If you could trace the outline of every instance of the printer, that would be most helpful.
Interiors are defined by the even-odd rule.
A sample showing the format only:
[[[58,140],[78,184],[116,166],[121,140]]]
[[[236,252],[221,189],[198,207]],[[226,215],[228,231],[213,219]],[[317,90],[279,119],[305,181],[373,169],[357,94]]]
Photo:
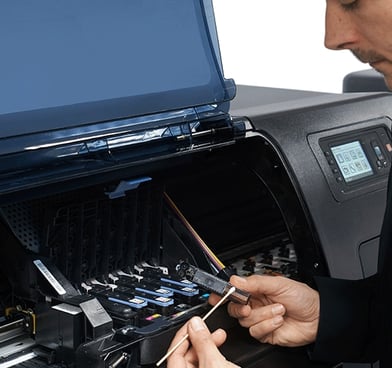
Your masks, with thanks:
[[[177,271],[185,264],[226,282],[231,272],[244,276],[254,274],[281,275],[311,284],[315,275],[360,279],[375,272],[379,238],[390,166],[392,105],[389,93],[334,94],[236,85],[224,76],[211,0],[117,1],[39,0],[29,4],[20,0],[3,0],[0,6],[0,127],[0,367],[53,367],[132,368],[152,367],[164,355],[176,331],[193,315],[205,315],[210,307],[207,301],[211,288],[193,282]],[[228,340],[221,349],[228,358],[243,367],[342,367],[343,362],[323,363],[310,361],[305,348],[280,348],[257,342],[222,307],[207,320],[210,328],[224,327],[228,332]]]

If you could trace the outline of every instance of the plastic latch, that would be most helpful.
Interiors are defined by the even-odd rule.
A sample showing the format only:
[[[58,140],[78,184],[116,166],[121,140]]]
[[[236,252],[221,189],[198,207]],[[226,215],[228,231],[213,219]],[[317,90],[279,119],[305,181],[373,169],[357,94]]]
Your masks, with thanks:
[[[114,199],[118,198],[123,197],[125,196],[127,191],[132,190],[138,188],[140,184],[149,181],[153,179],[150,177],[140,177],[140,178],[129,180],[122,180],[114,190],[110,192],[106,192],[105,194],[107,194],[110,199]]]

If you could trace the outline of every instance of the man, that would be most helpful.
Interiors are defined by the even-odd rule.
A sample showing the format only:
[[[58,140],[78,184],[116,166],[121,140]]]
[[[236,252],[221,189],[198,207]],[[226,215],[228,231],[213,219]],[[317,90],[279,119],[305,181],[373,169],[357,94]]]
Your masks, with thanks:
[[[381,235],[378,270],[376,275],[366,279],[356,281],[327,278],[316,278],[318,293],[306,285],[283,277],[254,276],[244,279],[237,277],[231,279],[232,284],[253,294],[248,306],[229,303],[228,308],[229,313],[238,319],[241,325],[249,329],[249,333],[259,341],[286,346],[308,345],[312,358],[317,360],[370,362],[379,360],[381,368],[392,367],[392,321],[391,313],[392,309],[392,239],[392,182],[391,177],[389,181],[387,204]],[[326,47],[335,50],[349,49],[361,61],[370,65],[383,74],[387,85],[392,89],[392,0],[326,0],[326,26],[325,43]],[[168,368],[187,367],[213,368],[224,367],[233,367],[219,352],[217,348],[224,341],[224,334],[220,331],[211,334],[199,320],[191,320],[176,337],[175,341],[187,328],[192,348],[187,341],[169,360]],[[210,301],[213,305],[217,300],[217,296],[211,296]],[[199,333],[195,333],[195,325],[199,326]]]

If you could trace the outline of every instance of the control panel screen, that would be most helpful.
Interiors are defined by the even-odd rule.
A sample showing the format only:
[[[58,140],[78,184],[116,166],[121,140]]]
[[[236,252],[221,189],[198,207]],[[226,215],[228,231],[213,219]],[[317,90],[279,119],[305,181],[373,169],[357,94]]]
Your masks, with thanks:
[[[373,175],[373,170],[365,153],[359,141],[353,141],[351,142],[331,147],[331,151],[336,161],[344,179],[348,183],[368,176]]]

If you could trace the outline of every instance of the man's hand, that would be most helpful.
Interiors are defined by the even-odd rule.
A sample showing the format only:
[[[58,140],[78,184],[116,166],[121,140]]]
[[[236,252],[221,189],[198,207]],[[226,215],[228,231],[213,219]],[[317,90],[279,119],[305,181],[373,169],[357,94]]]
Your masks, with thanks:
[[[173,340],[171,346],[174,346],[187,332],[189,335],[189,339],[183,342],[172,354],[168,359],[168,368],[232,368],[239,367],[232,363],[226,360],[224,356],[219,351],[217,347],[223,344],[226,339],[226,334],[224,330],[219,329],[212,333],[210,332],[205,324],[200,317],[194,317],[178,331]]]
[[[238,319],[240,324],[244,327],[249,328],[250,335],[261,342],[291,347],[305,345],[313,342],[316,337],[319,318],[319,296],[317,292],[305,284],[280,276],[262,276],[254,275],[247,278],[232,276],[230,281],[234,286],[252,293],[248,306],[229,302],[228,309],[229,314]],[[213,306],[220,299],[217,295],[211,295],[209,301]]]

